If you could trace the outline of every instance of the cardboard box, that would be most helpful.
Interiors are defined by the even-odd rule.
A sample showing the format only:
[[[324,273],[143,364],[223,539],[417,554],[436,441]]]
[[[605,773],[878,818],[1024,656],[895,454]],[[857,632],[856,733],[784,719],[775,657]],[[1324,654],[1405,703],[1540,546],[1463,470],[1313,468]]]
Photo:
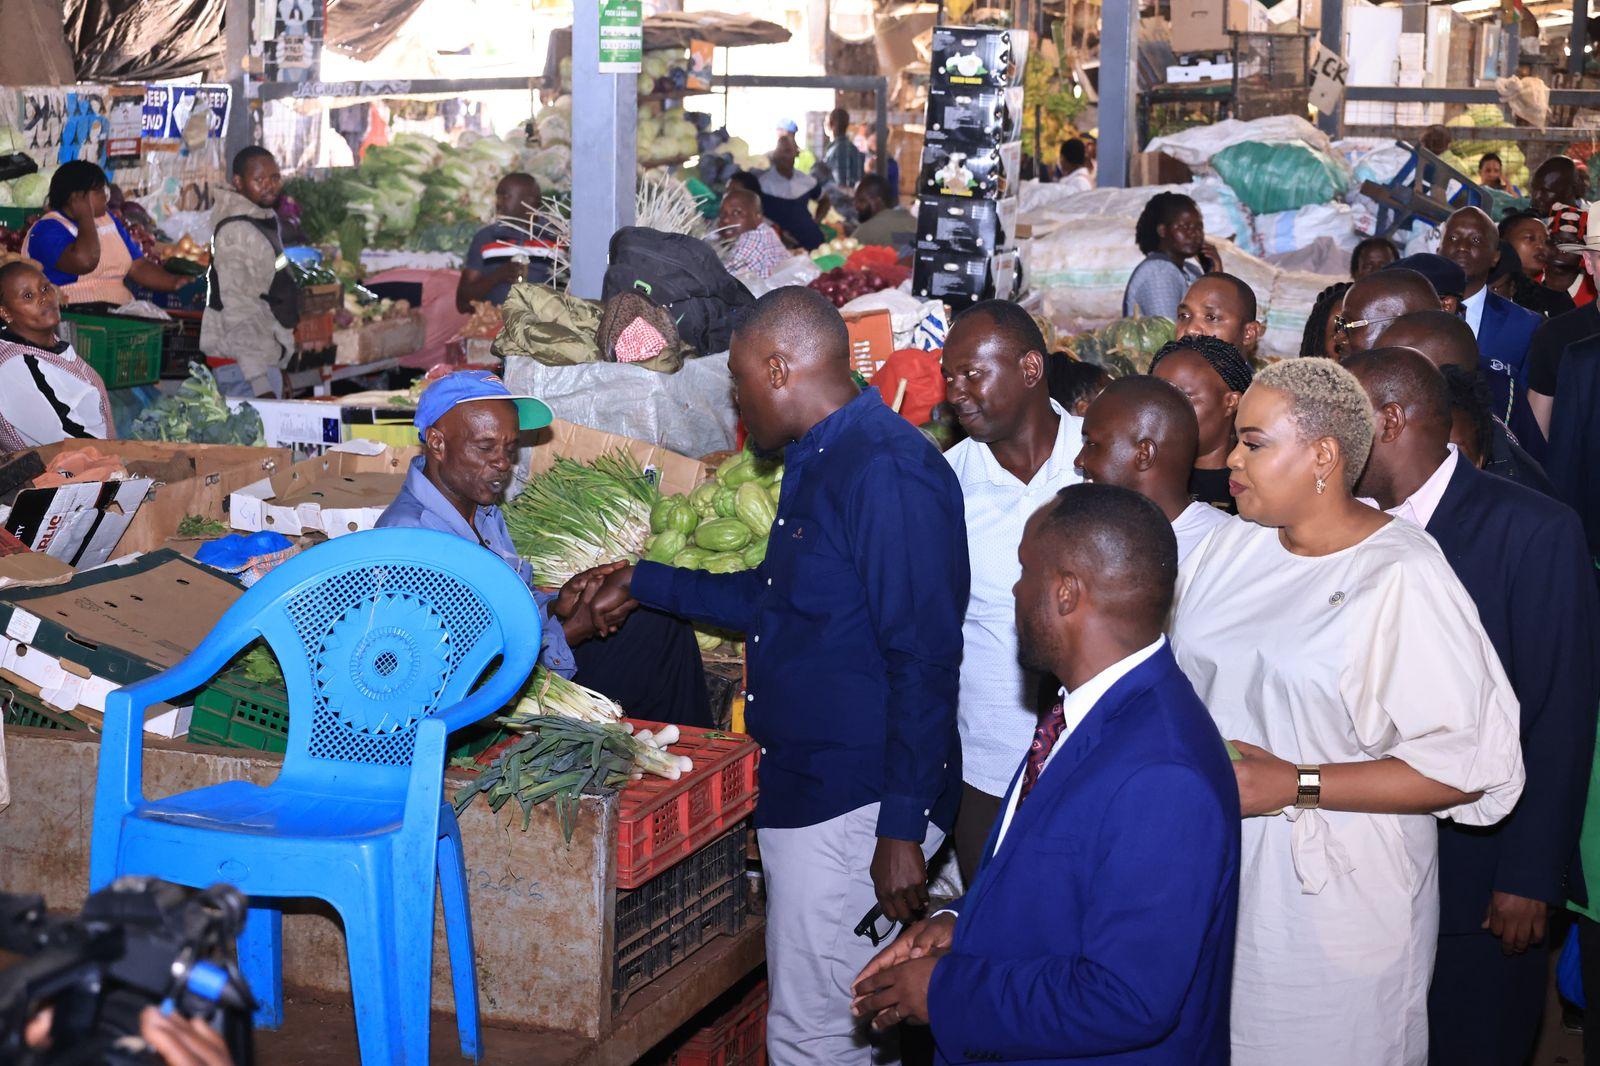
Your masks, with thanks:
[[[964,255],[919,251],[916,255],[913,278],[913,294],[926,299],[939,299],[957,310],[983,299],[1010,299],[1019,289],[1017,252],[1011,251],[995,255]]]
[[[1249,0],[1171,0],[1171,46],[1174,53],[1209,52],[1230,51],[1233,43],[1227,31],[1246,32],[1250,27],[1251,12]]]
[[[1026,31],[1011,29],[939,26],[933,29],[930,66],[931,87],[951,89],[1002,88],[1022,85],[1029,39]]]
[[[340,445],[320,457],[304,460],[272,476],[236,490],[229,498],[229,521],[233,529],[247,531],[271,530],[292,537],[318,532],[331,538],[370,528],[399,492],[416,449],[397,449],[364,440]]]
[[[1169,84],[1179,84],[1226,80],[1231,81],[1235,70],[1233,62],[1218,62],[1204,60],[1198,63],[1173,65],[1166,68],[1166,79]]]
[[[710,476],[711,469],[699,461],[653,444],[559,420],[535,433],[533,445],[525,451],[519,467],[518,482],[550,469],[559,456],[586,462],[618,448],[624,449],[636,459],[646,472],[654,477],[661,492],[668,495],[688,493]]]
[[[917,236],[917,249],[934,253],[944,251],[975,255],[991,254],[1015,244],[1019,201],[1017,197],[994,200],[945,197],[925,197],[919,202]]]
[[[106,695],[114,689],[144,679],[177,664],[194,650],[243,591],[239,585],[211,569],[164,549],[125,564],[81,573],[59,586],[4,590],[0,595],[0,669],[35,686],[46,702],[94,722],[104,711]],[[147,713],[145,729],[173,737],[188,731],[185,709],[159,705]]]
[[[937,89],[929,91],[925,139],[930,142],[983,146],[1009,142],[1019,137],[1024,111],[1023,90],[1020,86],[1006,89]]]
[[[70,483],[43,489],[30,489],[20,492],[6,519],[3,527],[30,548],[77,567],[87,568],[100,565],[110,559],[154,483],[147,479],[135,478],[121,481]]]
[[[1144,152],[1133,157],[1130,167],[1129,187],[1137,187],[1189,183],[1193,178],[1193,171],[1181,161],[1162,152]]]
[[[892,317],[886,308],[869,311],[848,313],[843,315],[849,333],[852,367],[869,381],[894,351],[894,335]]]
[[[234,490],[288,468],[292,460],[290,449],[139,441],[69,440],[37,450],[46,467],[66,452],[88,448],[119,458],[132,475],[149,482],[144,498],[114,546],[116,556],[155,550],[174,534],[185,515],[194,514],[221,521],[225,519],[228,497]],[[95,564],[84,560],[77,563],[81,568]]]
[[[1016,141],[1001,145],[967,149],[929,141],[924,146],[917,187],[917,196],[951,196],[999,199],[1016,194],[1020,190],[1021,142]]]
[[[413,354],[422,348],[425,341],[425,324],[420,311],[412,311],[408,317],[384,320],[333,332],[333,343],[336,350],[335,365],[358,365]]]

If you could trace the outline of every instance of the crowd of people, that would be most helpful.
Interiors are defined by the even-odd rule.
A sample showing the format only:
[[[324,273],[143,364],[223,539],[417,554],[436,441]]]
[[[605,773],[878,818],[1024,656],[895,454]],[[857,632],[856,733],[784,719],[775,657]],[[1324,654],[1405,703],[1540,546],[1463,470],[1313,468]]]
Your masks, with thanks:
[[[1300,357],[1261,366],[1258,294],[1224,268],[1193,199],[1169,192],[1152,197],[1136,227],[1143,259],[1127,284],[1124,313],[1171,317],[1178,333],[1143,374],[1117,379],[1048,347],[1037,321],[1016,303],[984,300],[955,317],[940,357],[946,401],[965,438],[942,454],[852,373],[847,327],[828,299],[807,287],[774,288],[737,321],[728,365],[752,447],[784,456],[786,477],[764,563],[722,576],[621,559],[536,596],[546,621],[542,661],[653,720],[701,723],[707,697],[689,620],[747,634],[746,723],[763,746],[757,828],[767,891],[768,1049],[774,1063],[869,1063],[902,1023],[926,1023],[947,1061],[1520,1065],[1537,1041],[1559,913],[1571,911],[1584,974],[1600,990],[1600,932],[1585,875],[1600,862],[1600,795],[1589,801],[1600,685],[1595,557],[1600,554],[1600,211],[1589,211],[1575,163],[1556,156],[1533,174],[1530,210],[1502,219],[1463,205],[1440,228],[1437,251],[1408,254],[1381,237],[1355,247],[1349,273],[1310,307]],[[104,180],[62,167],[39,249],[56,249],[46,268],[0,267],[0,388],[49,394],[40,417],[0,419],[0,448],[93,434],[110,424],[105,392],[59,339],[58,284],[110,285],[108,271],[163,285],[101,218]],[[478,371],[433,383],[415,415],[424,450],[379,525],[433,527],[497,552],[527,581],[499,511],[522,432],[549,423],[549,408]],[[287,333],[268,300],[282,248],[272,210],[282,179],[270,153],[246,149],[217,201],[214,293],[201,344],[224,344],[252,391],[271,391]],[[738,177],[721,203],[730,261],[763,277],[796,246],[815,247],[829,199],[787,137],[764,174]],[[849,186],[860,233],[894,244],[915,227],[835,119],[822,166]],[[494,265],[499,221],[473,240],[461,300],[496,299],[540,264]],[[930,904],[928,861],[949,840],[966,892],[958,901]],[[500,215],[530,222],[541,194],[531,177],[509,175],[496,192]],[[1080,140],[1062,148],[1060,180],[1082,180],[1093,155]],[[1600,1062],[1600,993],[1584,1025]]]

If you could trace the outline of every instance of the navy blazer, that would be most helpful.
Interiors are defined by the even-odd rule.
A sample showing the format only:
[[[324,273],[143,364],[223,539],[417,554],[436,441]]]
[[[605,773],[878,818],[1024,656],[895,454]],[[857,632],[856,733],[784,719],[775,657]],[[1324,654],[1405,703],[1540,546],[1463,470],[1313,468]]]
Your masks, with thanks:
[[[1512,814],[1494,827],[1473,827],[1442,820],[1439,840],[1440,931],[1442,935],[1478,933],[1492,892],[1499,891],[1560,905],[1565,897],[1562,880],[1573,857],[1585,803],[1600,696],[1600,672],[1597,668],[1597,599],[1581,522],[1569,507],[1529,489],[1481,471],[1461,458],[1427,527],[1468,592],[1518,698],[1526,786]]]
[[[1559,498],[1577,512],[1584,525],[1591,555],[1600,558],[1600,334],[1569,344],[1561,361],[1551,417],[1550,453],[1546,466]]]
[[[1477,335],[1480,367],[1486,376],[1495,402],[1494,414],[1504,420],[1523,447],[1537,460],[1545,459],[1545,441],[1526,399],[1530,346],[1534,333],[1544,321],[1542,317],[1492,292],[1487,292],[1484,309]]]
[[[1221,1064],[1229,1060],[1231,976],[1240,862],[1240,809],[1235,775],[1214,722],[1165,645],[1113,685],[1067,738],[1016,815],[997,852],[998,820],[969,893],[950,909],[958,911],[952,950],[935,965],[929,989],[929,1017],[941,1062]]]

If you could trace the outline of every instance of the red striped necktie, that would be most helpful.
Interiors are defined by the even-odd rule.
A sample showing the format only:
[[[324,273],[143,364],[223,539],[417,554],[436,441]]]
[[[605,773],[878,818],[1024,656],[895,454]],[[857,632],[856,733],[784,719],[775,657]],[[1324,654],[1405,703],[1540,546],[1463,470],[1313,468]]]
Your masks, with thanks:
[[[1036,783],[1045,764],[1064,729],[1064,702],[1058,702],[1036,728],[1027,756],[1019,791],[1018,805],[1025,799]]]

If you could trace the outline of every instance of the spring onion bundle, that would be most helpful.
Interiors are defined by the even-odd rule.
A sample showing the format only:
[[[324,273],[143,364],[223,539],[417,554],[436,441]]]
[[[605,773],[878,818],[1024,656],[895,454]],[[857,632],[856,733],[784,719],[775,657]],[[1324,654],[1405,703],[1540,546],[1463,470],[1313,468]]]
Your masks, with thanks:
[[[583,570],[619,559],[638,557],[650,537],[650,510],[660,497],[657,489],[634,457],[621,448],[585,464],[562,456],[551,469],[529,480],[522,492],[503,509],[514,546],[533,568],[535,585],[558,588]]]
[[[633,736],[625,724],[585,722],[558,716],[534,716],[518,725],[528,732],[509,747],[453,798],[457,813],[464,811],[478,794],[486,794],[491,810],[497,811],[512,798],[523,808],[525,830],[529,826],[533,807],[554,797],[565,840],[571,842],[581,796],[586,791],[617,788],[648,773],[674,780],[694,767],[688,757],[670,755],[664,748],[678,739],[677,728],[669,725],[653,736],[645,731]]]
[[[622,707],[603,694],[573,682],[540,666],[535,670],[523,695],[510,713],[497,720],[509,729],[522,731],[525,723],[543,716],[557,716],[601,724],[617,722],[623,715]]]

